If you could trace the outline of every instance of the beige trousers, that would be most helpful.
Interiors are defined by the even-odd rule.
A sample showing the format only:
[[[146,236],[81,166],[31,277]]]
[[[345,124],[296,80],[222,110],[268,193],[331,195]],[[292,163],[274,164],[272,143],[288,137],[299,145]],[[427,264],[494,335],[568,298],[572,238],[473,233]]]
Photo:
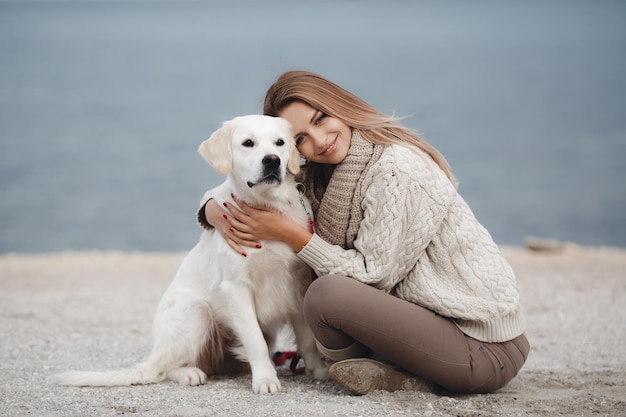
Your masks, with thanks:
[[[499,343],[485,343],[465,335],[452,321],[418,305],[405,301],[347,277],[334,275],[320,277],[313,282],[306,293],[304,305],[305,317],[318,342],[328,349],[342,349],[357,341],[379,355],[411,373],[434,383],[447,390],[460,393],[483,393],[492,392],[504,386],[515,377],[526,360],[530,349],[526,336],[522,335],[510,341]]]

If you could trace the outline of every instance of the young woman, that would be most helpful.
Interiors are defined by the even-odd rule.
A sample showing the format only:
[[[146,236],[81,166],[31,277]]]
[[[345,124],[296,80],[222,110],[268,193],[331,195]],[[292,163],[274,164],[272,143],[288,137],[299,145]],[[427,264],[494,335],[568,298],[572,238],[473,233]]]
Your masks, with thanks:
[[[318,275],[305,296],[305,316],[316,337],[321,353],[334,362],[330,369],[331,377],[349,391],[360,395],[376,389],[396,390],[407,386],[407,374],[417,377],[450,391],[462,393],[485,393],[500,389],[515,376],[525,362],[529,351],[514,273],[485,228],[480,224],[456,189],[455,182],[443,156],[415,133],[339,86],[315,74],[302,71],[292,71],[282,74],[269,89],[265,99],[264,114],[286,118],[293,126],[297,148],[306,160],[301,180],[312,203],[318,229],[314,234],[274,212],[243,205],[240,211],[230,205],[226,213],[206,194],[197,217],[204,227],[216,227],[234,249],[245,255],[244,248],[257,246],[261,240],[285,241]],[[376,354],[383,362],[368,359]]]

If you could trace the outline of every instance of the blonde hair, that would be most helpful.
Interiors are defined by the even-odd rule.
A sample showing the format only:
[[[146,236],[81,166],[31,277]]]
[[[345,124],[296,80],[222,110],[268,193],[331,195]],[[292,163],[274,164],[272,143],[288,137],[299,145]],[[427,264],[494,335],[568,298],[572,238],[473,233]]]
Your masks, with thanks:
[[[416,147],[431,157],[434,161],[456,187],[456,181],[444,156],[434,147],[421,138],[417,133],[401,125],[397,117],[385,115],[360,98],[330,81],[316,74],[305,71],[289,71],[282,74],[269,88],[266,94],[264,104],[264,115],[277,116],[283,108],[295,101],[300,101],[330,116],[340,120],[350,127],[359,131],[363,137],[371,143],[385,145],[398,144],[409,148]]]

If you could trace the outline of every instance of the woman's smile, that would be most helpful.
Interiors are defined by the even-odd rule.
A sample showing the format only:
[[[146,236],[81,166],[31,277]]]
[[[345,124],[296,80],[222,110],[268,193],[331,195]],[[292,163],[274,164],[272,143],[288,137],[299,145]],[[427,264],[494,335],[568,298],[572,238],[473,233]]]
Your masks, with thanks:
[[[337,149],[337,138],[335,138],[332,142],[324,151],[320,153],[321,155],[327,157],[332,155]]]

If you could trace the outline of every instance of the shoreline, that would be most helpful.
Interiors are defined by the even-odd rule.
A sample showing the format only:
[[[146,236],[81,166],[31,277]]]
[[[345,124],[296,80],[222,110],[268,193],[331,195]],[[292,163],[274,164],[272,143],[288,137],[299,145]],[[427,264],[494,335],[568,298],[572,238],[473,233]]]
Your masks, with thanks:
[[[206,385],[199,387],[180,387],[172,382],[145,386],[102,388],[77,388],[54,386],[46,380],[51,374],[71,369],[113,369],[131,366],[143,359],[149,350],[151,321],[159,299],[187,252],[70,251],[36,254],[0,253],[0,370],[0,414],[7,416],[33,415],[44,416],[132,415],[137,416],[202,416],[206,415],[243,416],[376,416],[380,415],[445,416],[525,416],[586,415],[626,416],[626,288],[626,248],[565,244],[557,250],[530,250],[523,247],[501,246],[502,252],[516,272],[531,348],[528,361],[517,377],[507,386],[493,394],[473,395],[438,394],[406,391],[392,393],[377,392],[361,397],[350,396],[329,381],[317,382],[306,376],[292,376],[287,367],[278,368],[283,390],[272,397],[252,394],[249,375],[211,377]]]

